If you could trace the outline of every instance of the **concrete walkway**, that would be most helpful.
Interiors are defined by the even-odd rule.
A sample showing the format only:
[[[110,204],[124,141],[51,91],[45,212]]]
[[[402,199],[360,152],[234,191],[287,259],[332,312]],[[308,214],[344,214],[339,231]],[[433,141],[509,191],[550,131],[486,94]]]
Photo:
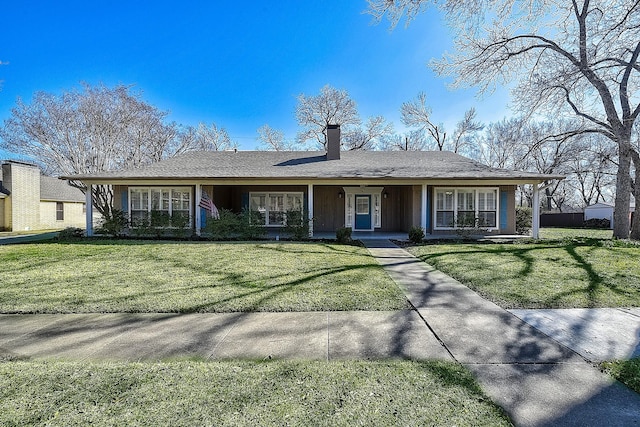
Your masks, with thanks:
[[[614,353],[606,351],[599,357],[593,349],[628,340],[630,344],[614,346],[623,354],[637,352],[640,323],[630,322],[639,314],[631,309],[614,314],[622,316],[614,329],[619,335],[603,334],[594,325],[608,321],[589,312],[582,313],[584,322],[578,321],[580,313],[564,313],[565,323],[558,320],[559,312],[507,311],[484,299],[463,285],[418,260],[387,240],[365,240],[367,247],[389,274],[404,290],[415,310],[385,312],[240,313],[218,314],[86,314],[64,315],[0,315],[0,359],[38,358],[150,360],[189,356],[220,359],[243,358],[299,358],[320,360],[397,358],[454,360],[468,367],[492,399],[506,410],[518,426],[570,425],[591,426],[621,426],[640,425],[640,396],[603,374],[589,362]],[[604,340],[593,339],[606,336]]]
[[[421,262],[389,241],[366,241],[366,245],[391,276],[405,291],[409,300],[420,314],[429,328],[456,360],[469,368],[492,399],[506,410],[518,426],[570,425],[581,426],[625,426],[640,425],[640,395],[612,380],[577,353],[517,317],[485,299],[453,279]]]

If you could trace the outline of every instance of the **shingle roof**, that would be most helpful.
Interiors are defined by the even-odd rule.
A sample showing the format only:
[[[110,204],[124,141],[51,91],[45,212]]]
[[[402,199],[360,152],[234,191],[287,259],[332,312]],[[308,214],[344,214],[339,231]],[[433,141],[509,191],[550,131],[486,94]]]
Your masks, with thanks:
[[[73,202],[85,202],[85,195],[78,189],[69,185],[68,182],[56,178],[45,176],[40,176],[40,199],[50,201]]]
[[[492,168],[470,159],[450,152],[402,151],[352,151],[342,152],[339,160],[326,160],[325,152],[281,151],[234,151],[208,152],[190,152],[159,162],[128,170],[71,176],[63,177],[67,179],[159,179],[184,178],[203,179],[212,178],[247,179],[256,178],[293,179],[297,178],[342,179],[488,179],[540,180],[563,177],[535,173],[521,172]]]

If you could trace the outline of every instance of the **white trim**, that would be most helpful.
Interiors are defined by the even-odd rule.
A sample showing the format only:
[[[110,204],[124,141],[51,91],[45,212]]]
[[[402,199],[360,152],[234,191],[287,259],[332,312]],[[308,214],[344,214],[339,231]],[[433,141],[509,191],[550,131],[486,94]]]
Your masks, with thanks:
[[[195,199],[194,203],[195,209],[195,232],[197,236],[201,236],[202,226],[202,218],[201,209],[199,205],[202,197],[202,184],[196,184],[195,189]]]
[[[133,226],[132,219],[133,221],[132,212],[133,214],[132,203],[132,190],[147,190],[148,197],[147,200],[147,207],[146,212],[151,213],[152,211],[152,201],[151,190],[169,190],[169,203],[168,207],[169,215],[173,215],[173,190],[182,191],[189,191],[189,217],[190,225],[193,224],[194,214],[193,209],[194,203],[192,186],[173,186],[129,186],[127,190],[128,192],[128,209],[130,226]],[[136,211],[140,211],[144,209],[136,209]],[[177,211],[183,211],[181,208]]]
[[[484,192],[495,191],[495,218],[496,222],[494,227],[481,227],[481,228],[492,231],[498,231],[500,224],[499,220],[500,210],[500,191],[499,187],[433,187],[432,220],[433,230],[455,230],[459,228],[456,225],[458,217],[457,198],[459,191],[474,191],[474,206],[475,218],[478,218],[479,208],[478,198],[479,196],[479,192]],[[444,191],[454,191],[453,200],[454,222],[454,227],[443,227],[437,225],[437,197],[438,191]]]
[[[251,211],[251,202],[252,196],[265,196],[265,211],[263,212],[265,219],[265,227],[271,228],[278,227],[284,227],[286,224],[286,210],[287,212],[286,200],[287,196],[291,195],[300,197],[301,204],[301,208],[304,209],[304,193],[300,191],[253,191],[249,193],[249,208]],[[270,196],[283,196],[283,203],[285,208],[283,220],[283,224],[269,224],[269,200],[268,200]]]
[[[467,179],[453,179],[409,178],[387,179],[383,178],[377,179],[346,178],[342,179],[336,178],[293,178],[289,179],[249,178],[187,178],[145,179],[118,178],[114,179],[86,179],[81,181],[85,183],[112,185],[145,186],[180,186],[201,184],[202,185],[229,185],[233,186],[248,185],[323,185],[346,186],[384,186],[417,185],[427,184],[433,186],[499,186],[531,184],[538,184],[545,181],[541,179],[488,179],[484,180],[471,178]]]
[[[85,203],[86,209],[85,213],[86,229],[86,233],[87,237],[93,236],[93,215],[92,192],[92,185],[88,183],[87,188],[85,195]]]
[[[537,185],[533,185],[533,196],[532,219],[532,238],[537,239],[539,238],[540,216],[540,200],[539,193],[540,189]]]
[[[313,209],[314,197],[314,188],[313,184],[308,184],[308,199],[307,201],[308,209],[309,237],[313,237],[313,217],[314,213]],[[304,194],[303,197],[304,199]]]
[[[373,231],[377,228],[380,228],[382,223],[382,193],[385,187],[368,187],[363,185],[356,187],[342,187],[345,194],[345,227],[350,227],[355,231]],[[367,195],[371,196],[371,204],[370,208],[371,218],[371,228],[367,229],[355,229],[355,210],[356,212],[355,199],[355,195]],[[377,207],[378,209],[376,212],[376,200],[378,203]]]
[[[426,233],[427,225],[427,214],[428,208],[427,204],[428,192],[427,184],[422,184],[421,193],[421,214],[420,219],[421,223],[421,227]]]

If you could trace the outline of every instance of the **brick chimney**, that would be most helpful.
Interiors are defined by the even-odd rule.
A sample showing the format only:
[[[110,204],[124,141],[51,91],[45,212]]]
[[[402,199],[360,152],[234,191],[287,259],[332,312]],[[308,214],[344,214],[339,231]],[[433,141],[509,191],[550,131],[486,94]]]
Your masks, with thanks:
[[[327,149],[326,160],[340,160],[340,147],[341,143],[340,138],[340,125],[327,125]]]

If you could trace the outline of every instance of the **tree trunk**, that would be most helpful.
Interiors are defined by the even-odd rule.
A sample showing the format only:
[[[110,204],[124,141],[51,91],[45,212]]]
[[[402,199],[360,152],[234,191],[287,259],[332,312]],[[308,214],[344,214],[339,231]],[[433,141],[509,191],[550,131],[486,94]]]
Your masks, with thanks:
[[[636,201],[631,228],[630,239],[636,240],[640,240],[640,202],[639,204],[640,196],[640,179],[638,179],[638,172],[636,172],[636,181],[634,191],[635,202]]]
[[[640,240],[640,153],[632,149],[631,152],[631,156],[633,161],[635,172],[635,178],[633,188],[633,193],[635,200],[635,207],[632,219],[630,238],[634,240]]]
[[[613,238],[624,239],[629,238],[629,231],[630,227],[629,220],[629,212],[631,188],[630,168],[631,162],[628,145],[625,147],[623,143],[620,144],[619,163],[616,180],[616,193],[614,209],[614,225]]]

